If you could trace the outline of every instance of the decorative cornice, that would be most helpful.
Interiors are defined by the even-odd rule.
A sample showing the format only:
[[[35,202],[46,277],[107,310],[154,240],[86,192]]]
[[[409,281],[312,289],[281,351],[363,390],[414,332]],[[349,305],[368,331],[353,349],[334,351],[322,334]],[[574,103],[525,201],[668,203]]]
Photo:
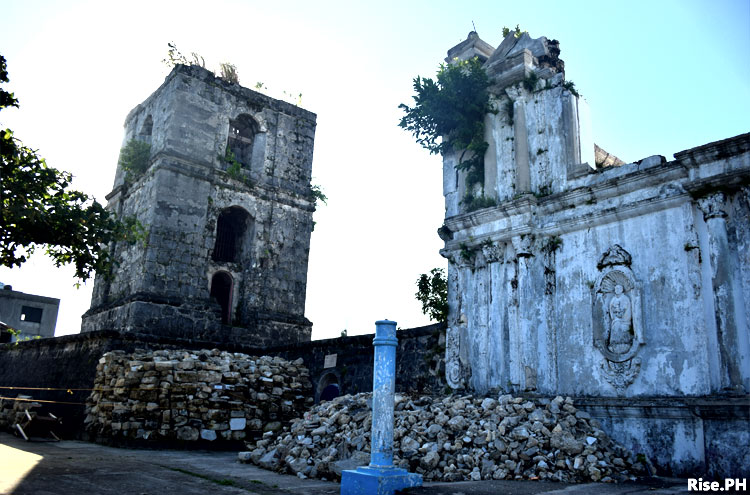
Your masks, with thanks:
[[[721,160],[744,153],[750,152],[750,133],[745,133],[729,138],[717,141],[679,152],[674,154],[675,160],[679,162],[685,166],[692,167],[698,166],[704,163]]]

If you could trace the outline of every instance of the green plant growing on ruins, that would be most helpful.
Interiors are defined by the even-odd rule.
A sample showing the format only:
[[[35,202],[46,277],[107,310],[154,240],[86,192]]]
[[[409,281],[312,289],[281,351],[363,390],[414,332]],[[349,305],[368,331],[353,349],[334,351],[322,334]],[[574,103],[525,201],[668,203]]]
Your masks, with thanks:
[[[328,198],[323,192],[321,186],[314,184],[310,184],[310,193],[313,199],[314,206],[317,206],[317,202],[320,201],[327,205]]]
[[[228,147],[227,148],[223,159],[228,165],[227,170],[227,174],[234,179],[238,180],[242,180],[242,164],[237,160],[235,155],[233,151]]]
[[[193,65],[205,68],[205,59],[195,52],[191,52],[191,58],[189,59],[181,53],[174,42],[168,42],[168,53],[165,59],[161,61],[170,68],[178,64],[191,66]]]
[[[317,208],[318,204],[318,201],[322,201],[326,206],[328,198],[323,192],[321,186],[314,184],[310,184],[310,196],[313,202],[313,206]],[[312,230],[314,231],[316,224],[315,220],[312,223]]]
[[[177,472],[198,478],[223,486],[231,486],[235,487],[239,486],[237,482],[227,478],[222,479],[218,479],[198,473],[193,472],[185,469],[179,468],[175,468],[167,466],[161,466],[176,472]]]
[[[526,75],[522,81],[522,85],[526,90],[530,92],[534,92],[539,80],[539,76],[532,70]]]
[[[300,92],[295,94],[294,92],[290,91],[282,90],[282,95],[281,99],[285,101],[296,106],[300,106],[302,104],[302,100],[303,94]],[[254,90],[268,94],[269,89],[266,84],[261,81],[259,81],[254,85]]]
[[[471,248],[464,243],[460,243],[460,256],[466,263],[473,264],[476,254],[476,248]]]
[[[220,70],[219,77],[227,82],[235,84],[239,84],[239,78],[236,67],[236,65],[226,62],[220,64]]]
[[[455,61],[450,64],[441,64],[435,79],[416,77],[413,86],[416,93],[413,106],[402,104],[398,105],[406,114],[399,122],[399,126],[411,133],[417,142],[431,153],[444,155],[448,152],[461,151],[456,168],[460,170],[465,170],[480,183],[484,182],[483,173],[484,155],[489,145],[484,139],[484,118],[487,113],[496,113],[490,102],[488,89],[490,81],[479,59],[476,57],[465,61]]]
[[[564,81],[563,86],[563,87],[576,97],[580,97],[579,93],[575,87],[575,83],[572,81]]]
[[[290,91],[283,90],[282,92],[284,96],[283,99],[292,104],[296,106],[300,106],[302,102],[302,96],[303,96],[301,92],[296,94]]]
[[[119,220],[92,197],[82,192],[71,189],[72,174],[51,167],[33,150],[14,137],[11,129],[0,130],[0,254],[0,265],[10,267],[21,266],[36,249],[42,247],[58,267],[67,264],[73,264],[75,268],[74,276],[82,282],[90,278],[94,271],[106,273],[111,266],[111,258],[106,246],[115,241],[126,240],[136,240],[134,229],[138,225],[135,219],[124,222]],[[0,89],[0,110],[20,106],[13,94]],[[0,56],[0,83],[9,82],[5,57]]]
[[[241,163],[237,160],[233,151],[228,146],[223,157],[219,156],[219,159],[227,164],[226,174],[234,180],[244,183],[247,187],[253,187],[254,185],[253,181],[244,173],[244,169]]]
[[[126,182],[131,183],[135,182],[144,174],[150,165],[151,145],[148,143],[132,139],[121,149],[118,161],[118,165],[122,168],[125,173],[125,178]]]
[[[447,321],[448,314],[447,291],[447,281],[444,270],[440,268],[435,268],[430,271],[430,274],[421,274],[417,281],[418,290],[415,294],[416,299],[422,303],[422,310],[423,314],[428,315],[432,321],[443,322]]]
[[[524,30],[521,30],[518,23],[512,31],[510,28],[504,26],[502,29],[502,34],[503,38],[507,37],[511,32],[513,32],[516,39],[521,37],[524,33],[528,32]]]
[[[466,207],[466,212],[472,212],[481,209],[496,206],[497,204],[496,199],[482,195],[476,196],[470,193],[466,193],[468,194],[463,198],[462,202]]]

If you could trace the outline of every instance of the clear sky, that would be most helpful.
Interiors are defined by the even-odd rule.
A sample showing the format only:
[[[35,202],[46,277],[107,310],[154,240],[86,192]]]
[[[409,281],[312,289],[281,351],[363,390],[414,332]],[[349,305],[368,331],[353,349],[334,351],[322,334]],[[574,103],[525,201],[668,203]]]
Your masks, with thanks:
[[[312,235],[305,315],[314,323],[313,339],[374,332],[374,321],[388,317],[406,328],[429,323],[414,296],[417,275],[447,264],[437,253],[443,245],[436,233],[444,217],[440,157],[430,156],[397,126],[401,114],[397,104],[411,101],[414,76],[433,76],[448,49],[464,39],[474,24],[481,38],[497,47],[503,26],[519,25],[533,36],[559,39],[567,77],[590,103],[595,143],[629,163],[657,153],[671,159],[675,152],[750,131],[750,0],[510,1],[266,1],[32,1],[0,0],[0,51],[7,59],[11,82],[4,87],[14,91],[22,107],[0,112],[0,127],[14,129],[15,135],[44,156],[51,165],[75,174],[75,187],[103,201],[113,182],[126,114],[160,85],[169,71],[162,61],[172,40],[184,53],[199,52],[213,70],[224,60],[236,64],[242,84],[251,87],[262,80],[271,96],[302,93],[302,106],[318,115],[313,168],[314,183],[320,185],[330,200],[315,213],[316,229]],[[89,306],[92,281],[76,291],[71,268],[57,269],[41,255],[19,269],[0,268],[0,280],[17,290],[62,299],[56,335],[79,332],[81,315]]]

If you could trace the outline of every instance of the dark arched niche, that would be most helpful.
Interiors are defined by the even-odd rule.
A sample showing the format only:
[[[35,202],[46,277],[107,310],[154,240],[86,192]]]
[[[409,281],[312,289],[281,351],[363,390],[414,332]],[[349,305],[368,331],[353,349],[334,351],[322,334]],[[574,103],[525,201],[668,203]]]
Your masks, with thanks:
[[[144,121],[138,134],[138,140],[144,142],[149,143],[150,145],[151,141],[153,128],[153,120],[151,115],[149,114]]]
[[[211,282],[210,296],[218,302],[221,307],[221,318],[222,324],[229,324],[231,321],[231,306],[232,298],[233,280],[230,274],[226,272],[220,271],[213,275]]]
[[[330,401],[341,395],[341,392],[337,376],[333,373],[328,372],[320,380],[318,384],[318,402],[323,401]]]
[[[239,207],[231,207],[221,211],[217,219],[216,239],[212,255],[212,259],[217,262],[240,262],[243,252],[249,250],[245,244],[250,234],[252,221],[248,212]]]
[[[232,152],[236,161],[238,161],[243,169],[251,169],[251,165],[253,160],[253,152],[259,132],[259,127],[256,121],[248,114],[240,114],[237,118],[229,121],[229,129],[227,145],[227,150]]]

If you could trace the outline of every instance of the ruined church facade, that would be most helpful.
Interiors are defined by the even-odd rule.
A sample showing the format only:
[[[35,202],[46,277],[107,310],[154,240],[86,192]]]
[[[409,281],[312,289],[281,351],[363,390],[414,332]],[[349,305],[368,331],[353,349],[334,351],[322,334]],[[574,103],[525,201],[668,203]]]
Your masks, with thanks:
[[[147,169],[137,173],[118,164],[113,190],[107,197],[109,210],[122,219],[135,218],[145,230],[143,238],[133,243],[119,242],[110,246],[114,263],[110,274],[97,274],[90,310],[83,317],[82,331],[114,330],[217,342],[233,342],[259,346],[310,340],[311,323],[304,317],[307,267],[315,201],[310,184],[316,115],[303,109],[223,80],[202,67],[177,65],[158,89],[126,117],[124,147],[133,141],[149,145]]]
[[[657,155],[626,165],[594,144],[586,104],[566,80],[557,41],[510,34],[496,50],[473,34],[448,52],[447,62],[479,56],[491,80],[491,101],[500,112],[486,115],[484,182],[467,187],[466,172],[456,169],[459,153],[445,155],[443,173],[446,216],[439,233],[446,244],[440,253],[449,260],[448,283],[449,318],[446,339],[446,380],[455,390],[573,396],[608,428],[618,441],[677,473],[729,471],[750,464],[750,431],[746,404],[750,381],[750,133],[677,153],[673,161]],[[471,197],[481,196],[497,205],[470,211]]]

